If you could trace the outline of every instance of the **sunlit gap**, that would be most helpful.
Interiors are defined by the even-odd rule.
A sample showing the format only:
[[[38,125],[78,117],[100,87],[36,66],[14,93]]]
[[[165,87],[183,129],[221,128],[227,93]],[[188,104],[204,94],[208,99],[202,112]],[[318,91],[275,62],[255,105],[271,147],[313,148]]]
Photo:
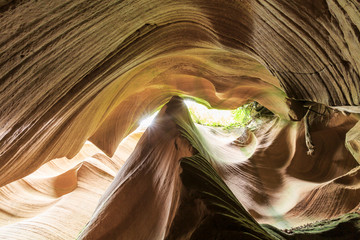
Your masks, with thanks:
[[[153,121],[156,117],[159,112],[160,111],[157,111],[151,115],[148,115],[140,120],[138,128],[131,133],[122,140],[120,144],[128,140],[126,139],[128,138],[134,133],[145,132],[145,131],[153,122]]]
[[[159,112],[160,111],[156,111],[155,113],[141,120],[140,119],[140,124],[137,130],[145,129],[150,126],[155,118]]]
[[[160,111],[157,111],[151,115],[149,115],[139,121],[139,125],[137,129],[136,129],[125,137],[120,143],[119,146],[123,143],[127,141],[130,136],[135,133],[145,132],[146,129],[151,125],[153,121],[156,117],[159,112]],[[96,146],[93,143],[88,140],[87,139],[84,145],[92,146]],[[100,150],[99,148],[99,152],[104,153]]]
[[[224,134],[223,130],[232,131],[226,134],[229,140],[233,141],[235,136],[239,136],[244,131],[244,127],[248,127],[252,119],[251,114],[249,109],[246,105],[234,110],[228,110],[210,109],[204,105],[200,103],[198,103],[194,100],[188,98],[184,100],[184,102],[189,110],[192,118],[195,123],[207,127],[215,127]],[[157,111],[150,115],[145,115],[139,122],[139,127],[123,139],[119,145],[126,141],[132,134],[141,133],[145,132],[146,129],[151,126],[159,111]],[[86,144],[93,145],[90,141],[86,141]],[[222,138],[226,138],[225,134]]]
[[[205,105],[198,103],[190,99],[184,100],[189,110],[190,115],[197,127],[203,141],[202,143],[204,147],[208,149],[208,153],[210,153],[212,159],[218,162],[223,162],[228,164],[237,163],[244,161],[253,154],[257,143],[256,139],[252,138],[252,134],[247,129],[252,120],[250,105],[245,105],[233,110],[228,110],[210,109]]]
[[[245,105],[234,110],[228,110],[210,109],[205,106],[194,101],[190,99],[184,100],[188,108],[192,118],[195,123],[208,126],[218,127],[222,127],[228,129],[239,127],[243,127],[250,123],[252,119],[249,108]]]

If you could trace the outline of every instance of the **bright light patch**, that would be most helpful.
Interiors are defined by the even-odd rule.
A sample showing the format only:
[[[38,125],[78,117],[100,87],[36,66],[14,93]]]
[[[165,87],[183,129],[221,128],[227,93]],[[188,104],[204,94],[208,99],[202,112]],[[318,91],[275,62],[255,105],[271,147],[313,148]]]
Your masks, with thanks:
[[[193,120],[197,123],[208,125],[220,125],[224,126],[229,125],[235,122],[232,111],[231,110],[227,110],[209,109],[205,106],[194,101],[190,100],[185,100],[185,103],[192,114]]]
[[[156,112],[150,116],[140,121],[140,125],[139,128],[145,128],[145,129],[151,125],[154,119],[157,115],[159,111]]]

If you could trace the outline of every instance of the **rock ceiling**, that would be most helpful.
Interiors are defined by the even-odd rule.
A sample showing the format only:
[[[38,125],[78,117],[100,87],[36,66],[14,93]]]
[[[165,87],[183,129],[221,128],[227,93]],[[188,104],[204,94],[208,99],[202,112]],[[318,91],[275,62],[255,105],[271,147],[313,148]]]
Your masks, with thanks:
[[[0,187],[0,238],[5,239],[169,239],[293,239],[316,239],[352,239],[359,234],[360,170],[358,166],[360,161],[360,3],[356,0],[234,0],[129,1],[99,0],[86,1],[0,0]],[[207,102],[214,108],[235,108],[249,101],[256,101],[276,114],[277,118],[251,134],[250,140],[238,148],[224,142],[221,134],[193,124],[181,99],[173,96],[190,97]],[[307,229],[282,231],[279,222],[286,223],[289,228],[317,220],[335,218],[330,227],[317,227],[317,233]],[[162,108],[153,126],[142,132],[134,132],[142,118]],[[340,225],[348,229],[346,235],[338,230]]]

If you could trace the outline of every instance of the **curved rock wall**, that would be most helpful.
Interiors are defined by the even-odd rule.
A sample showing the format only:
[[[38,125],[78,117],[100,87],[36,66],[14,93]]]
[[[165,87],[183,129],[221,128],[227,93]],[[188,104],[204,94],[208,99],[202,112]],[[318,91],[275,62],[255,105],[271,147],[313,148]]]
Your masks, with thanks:
[[[2,185],[24,176],[51,159],[66,156],[71,158],[77,153],[86,139],[90,138],[110,155],[120,140],[132,130],[141,112],[150,111],[167,101],[172,94],[188,94],[206,99],[215,107],[234,107],[240,105],[249,98],[257,100],[272,110],[286,115],[286,106],[279,103],[284,97],[280,84],[289,97],[338,106],[347,105],[357,106],[359,102],[359,66],[358,45],[359,20],[358,1],[322,1],[301,3],[297,1],[237,1],[233,2],[211,1],[160,1],[154,2],[82,1],[30,1],[22,2],[14,1],[2,7],[1,22],[1,79],[1,139]],[[141,108],[125,119],[116,110],[125,101],[130,101]],[[117,128],[108,123],[116,120],[125,124]],[[264,69],[260,63],[276,76],[279,81]],[[107,136],[110,143],[104,144],[103,135]],[[152,89],[151,95],[140,92]],[[136,97],[131,98],[135,93],[141,96],[141,100]],[[251,59],[248,54],[259,61]]]
[[[315,147],[314,158],[319,160],[313,162],[303,155],[304,145],[294,142],[307,134],[299,130],[301,124],[273,126],[272,130],[257,139],[261,142],[250,159],[255,162],[243,169],[253,173],[257,163],[262,167],[264,159],[271,158],[271,168],[280,174],[265,180],[269,183],[282,183],[283,174],[319,184],[339,178],[349,179],[345,175],[356,165],[344,146],[346,132],[353,127],[346,137],[346,147],[357,160],[359,155],[357,126],[360,96],[360,3],[355,0],[323,0],[313,1],[253,0],[219,1],[188,0],[130,1],[100,0],[59,1],[30,0],[26,1],[1,1],[0,8],[0,186],[7,187],[20,181],[50,160],[66,157],[72,159],[78,154],[86,140],[90,141],[109,157],[116,156],[116,150],[121,141],[134,130],[143,117],[154,112],[168,102],[174,95],[195,97],[201,99],[218,108],[235,108],[250,100],[255,100],[278,115],[282,119],[302,119],[308,107],[325,106],[352,113],[349,117],[327,119],[318,124],[311,124]],[[312,194],[324,196],[343,180],[336,181],[312,190]],[[282,153],[272,152],[272,143],[280,148],[283,136],[289,145]],[[76,187],[69,181],[69,190],[62,193],[50,192],[51,197],[66,195]],[[243,203],[254,216],[267,218],[259,209],[251,209]],[[56,181],[52,176],[44,185],[57,189]],[[212,155],[204,151],[205,159],[223,155],[220,150]],[[323,214],[327,217],[350,211],[353,207],[346,207],[335,214]],[[70,172],[62,174],[75,176],[79,171],[75,164]],[[305,169],[301,161],[307,161]],[[351,176],[357,176],[355,169]]]

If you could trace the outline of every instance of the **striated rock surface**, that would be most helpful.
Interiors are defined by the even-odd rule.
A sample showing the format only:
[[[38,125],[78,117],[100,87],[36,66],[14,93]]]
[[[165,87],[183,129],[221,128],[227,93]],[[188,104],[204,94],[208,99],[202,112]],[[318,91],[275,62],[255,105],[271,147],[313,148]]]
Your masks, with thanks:
[[[291,154],[281,154],[282,149],[278,148],[279,141],[287,142],[286,136],[291,137],[290,131],[301,133],[302,129],[295,126],[288,128],[272,126],[265,131],[280,130],[281,138],[275,134],[270,134],[275,140],[266,139],[267,148],[260,147],[266,142],[259,137],[257,150],[249,159],[245,160],[246,147],[238,148],[223,142],[219,136],[205,136],[203,130],[197,129],[190,119],[185,106],[179,98],[173,98],[162,110],[153,124],[147,130],[131,155],[103,196],[92,218],[80,235],[80,239],[237,239],[273,239],[277,237],[268,226],[262,226],[254,221],[280,223],[278,218],[282,217],[281,225],[294,226],[311,221],[337,217],[349,212],[355,212],[360,206],[360,189],[357,163],[349,152],[347,158],[341,159],[343,168],[333,167],[325,168],[315,163],[300,175],[291,171],[295,165],[302,165],[296,169],[304,169],[312,159],[302,150],[302,157]],[[338,159],[332,159],[325,155],[319,161],[326,161],[329,166],[340,164]],[[342,133],[340,129],[349,123],[342,123],[335,127],[328,127],[330,132]],[[354,221],[345,222],[355,229],[360,220],[359,215],[354,214]],[[340,236],[350,239],[359,234],[360,229]],[[327,231],[325,226],[319,233],[310,233],[322,235]],[[260,156],[266,156],[270,160],[262,162]],[[334,219],[333,228],[341,228]],[[320,140],[314,137],[315,142],[322,147]],[[277,160],[266,151],[277,155]],[[292,239],[285,234],[281,239]],[[338,199],[333,198],[334,194],[340,194]],[[318,148],[319,153],[327,150]],[[343,147],[339,151],[347,150]],[[262,132],[261,136],[268,135]],[[253,215],[254,219],[245,209]]]
[[[85,143],[80,152],[71,160],[65,158],[55,159],[45,164],[35,172],[24,178],[0,188],[0,239],[75,239],[91,217],[92,213],[95,209],[101,196],[110,184],[119,169],[131,153],[143,132],[137,132],[132,134],[125,140],[121,144],[112,158],[108,157],[92,144],[89,142]]]
[[[0,239],[75,239],[82,230],[80,238],[89,239],[207,239],[266,238],[305,239],[308,235],[314,238],[355,239],[358,233],[359,187],[360,41],[360,3],[356,0],[245,0],[227,1],[221,0],[135,1],[96,0],[90,1],[46,0],[0,1]],[[194,126],[179,98],[171,98],[175,96],[195,98],[216,108],[235,108],[249,101],[257,101],[275,114],[275,118],[255,131],[231,139],[202,126]],[[135,147],[141,133],[132,133],[143,118],[162,108],[153,126],[148,129]],[[276,228],[289,228],[325,218],[338,219],[314,226],[315,232],[307,229],[285,233]],[[340,226],[348,226],[349,232],[339,234]],[[259,225],[265,222],[274,226]]]

